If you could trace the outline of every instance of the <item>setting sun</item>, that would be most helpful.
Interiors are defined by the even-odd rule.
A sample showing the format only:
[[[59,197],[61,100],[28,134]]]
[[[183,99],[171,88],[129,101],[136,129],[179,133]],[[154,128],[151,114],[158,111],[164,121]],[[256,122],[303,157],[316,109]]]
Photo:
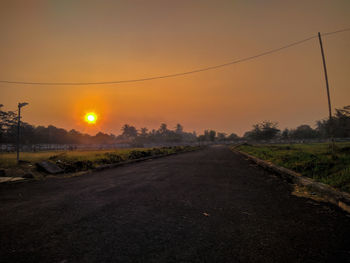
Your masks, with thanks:
[[[97,115],[96,114],[92,112],[93,113],[87,113],[85,116],[85,121],[89,123],[89,124],[93,124],[96,123],[97,117]]]

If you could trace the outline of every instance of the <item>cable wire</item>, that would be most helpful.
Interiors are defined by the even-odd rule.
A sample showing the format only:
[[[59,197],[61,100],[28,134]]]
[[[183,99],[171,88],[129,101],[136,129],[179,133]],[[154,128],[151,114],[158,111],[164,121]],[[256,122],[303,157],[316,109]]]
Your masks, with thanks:
[[[339,30],[335,31],[329,32],[327,32],[320,35],[324,36],[340,33],[350,31],[350,28],[347,28]]]
[[[213,70],[235,64],[251,60],[274,53],[306,42],[319,36],[315,35],[283,46],[273,49],[251,56],[240,59],[217,65],[211,66],[206,67],[189,71],[171,74],[144,78],[123,80],[110,81],[90,82],[38,82],[22,81],[0,80],[0,83],[12,84],[33,85],[55,85],[59,86],[68,85],[81,85],[79,86],[88,85],[101,85],[116,84],[127,83],[148,81],[152,80],[168,78],[182,76],[197,73],[205,71]],[[324,36],[350,31],[350,27],[336,31],[328,32],[321,34]]]

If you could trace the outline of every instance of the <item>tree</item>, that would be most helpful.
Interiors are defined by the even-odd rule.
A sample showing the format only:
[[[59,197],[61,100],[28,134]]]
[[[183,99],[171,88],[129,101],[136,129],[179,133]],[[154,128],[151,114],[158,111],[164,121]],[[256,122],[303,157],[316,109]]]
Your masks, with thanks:
[[[290,131],[290,137],[294,139],[310,139],[318,137],[318,132],[310,127],[309,125],[300,125],[294,130]]]
[[[316,129],[322,137],[330,137],[331,135],[335,137],[341,138],[345,138],[350,137],[350,105],[349,105],[337,110],[336,108],[336,112],[332,119],[332,124],[329,119],[324,120],[320,120],[316,122],[317,127]]]
[[[77,144],[81,143],[82,135],[82,134],[74,129],[70,130],[67,134],[67,138],[66,141],[68,141],[68,143],[73,144]],[[51,142],[51,137],[50,140]]]
[[[158,129],[159,134],[164,135],[166,135],[169,131],[167,127],[167,124],[163,123],[159,126],[161,127]]]
[[[214,140],[215,142],[216,132],[217,131],[211,130],[210,130],[208,134],[209,136],[209,140],[213,142]]]
[[[219,132],[218,131],[217,136],[218,141],[225,141],[226,137],[226,133]]]
[[[205,135],[199,135],[197,138],[197,140],[201,142],[206,141]]]
[[[94,142],[98,144],[107,144],[111,143],[111,136],[107,134],[100,132],[98,132],[93,138]]]
[[[285,128],[287,129],[284,129],[281,135],[282,139],[286,140],[289,139],[290,132],[289,129]]]
[[[275,138],[276,136],[280,131],[277,127],[278,127],[278,122],[264,121],[263,122],[253,125],[253,129],[250,131],[245,133],[244,137],[247,139],[256,140],[269,140]]]
[[[12,139],[16,136],[16,132],[15,127],[17,127],[17,115],[15,112],[11,111],[2,111],[1,109],[3,106],[4,105],[0,104],[0,142],[2,142],[11,138],[12,136],[13,138]]]
[[[216,131],[212,130],[205,130],[203,135],[199,136],[199,140],[202,141],[215,141],[216,137]]]
[[[336,112],[334,120],[334,136],[337,137],[350,137],[350,105],[346,106],[341,109],[336,109]]]
[[[139,135],[144,138],[147,137],[148,133],[148,129],[144,127],[140,129],[140,134]]]
[[[136,138],[137,136],[137,129],[133,126],[126,124],[122,127],[121,131],[122,129],[122,136],[128,138]]]
[[[237,134],[233,133],[232,133],[226,138],[230,141],[234,141],[239,140],[239,136]]]
[[[175,133],[178,134],[182,134],[183,132],[183,126],[181,124],[177,124],[175,129]]]

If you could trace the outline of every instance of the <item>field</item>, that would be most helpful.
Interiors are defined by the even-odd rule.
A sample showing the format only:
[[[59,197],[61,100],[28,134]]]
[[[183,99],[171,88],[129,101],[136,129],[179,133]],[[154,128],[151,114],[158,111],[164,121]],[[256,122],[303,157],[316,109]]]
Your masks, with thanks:
[[[32,152],[26,152],[20,153],[20,159],[24,161],[29,162],[33,164],[40,161],[56,159],[74,160],[78,161],[79,160],[83,161],[88,160],[95,161],[102,158],[107,155],[111,153],[115,153],[116,154],[125,156],[129,154],[133,150],[140,150],[138,149],[119,149],[117,150],[104,150],[84,151],[80,150],[74,151],[54,151]],[[17,162],[16,161],[16,153],[0,153],[0,168],[10,168],[16,166]],[[148,150],[147,148],[142,150]]]
[[[336,147],[334,153],[330,152],[329,144],[323,143],[314,143],[316,144],[268,145],[252,145],[246,144],[235,147],[236,149],[247,153],[280,166],[290,169],[303,175],[314,179],[317,181],[330,185],[343,191],[350,192],[350,143],[336,143]]]
[[[25,152],[20,154],[21,164],[17,166],[16,157],[16,153],[0,153],[0,168],[5,169],[6,173],[12,176],[23,174],[29,171],[32,172],[35,170],[35,163],[42,161],[49,161],[54,163],[61,167],[67,173],[82,171],[91,169],[103,165],[116,163],[148,157],[173,153],[190,151],[195,149],[198,147],[186,146],[177,146],[173,147],[145,148],[135,148],[112,150],[79,151],[56,151],[38,152],[34,153],[30,152]]]

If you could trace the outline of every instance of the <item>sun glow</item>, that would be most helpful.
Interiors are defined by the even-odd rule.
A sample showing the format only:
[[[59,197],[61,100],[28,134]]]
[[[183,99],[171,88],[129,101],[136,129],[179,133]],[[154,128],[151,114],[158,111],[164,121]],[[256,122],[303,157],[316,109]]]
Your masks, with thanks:
[[[89,114],[88,112],[85,116],[85,121],[90,124],[95,124],[97,119],[97,115],[95,113],[91,112]]]

